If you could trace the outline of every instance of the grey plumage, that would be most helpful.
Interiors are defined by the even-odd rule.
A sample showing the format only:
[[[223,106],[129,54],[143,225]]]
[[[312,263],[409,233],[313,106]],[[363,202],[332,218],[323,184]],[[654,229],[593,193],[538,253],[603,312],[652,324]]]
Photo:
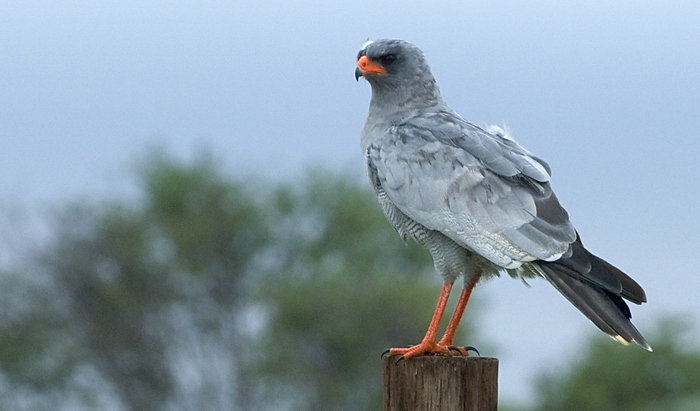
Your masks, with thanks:
[[[648,345],[630,321],[630,312],[623,298],[639,305],[647,300],[643,289],[624,273],[586,250],[568,216],[550,187],[550,169],[547,163],[528,152],[499,127],[483,129],[463,119],[443,101],[438,86],[420,49],[402,40],[383,39],[365,44],[357,58],[365,57],[380,70],[374,74],[357,68],[356,77],[364,76],[372,87],[372,98],[361,141],[370,180],[377,194],[382,209],[391,223],[403,238],[414,238],[430,251],[437,271],[447,283],[462,275],[467,283],[478,270],[484,278],[506,272],[512,276],[537,276],[545,278],[602,330],[622,343],[634,342],[647,349]]]

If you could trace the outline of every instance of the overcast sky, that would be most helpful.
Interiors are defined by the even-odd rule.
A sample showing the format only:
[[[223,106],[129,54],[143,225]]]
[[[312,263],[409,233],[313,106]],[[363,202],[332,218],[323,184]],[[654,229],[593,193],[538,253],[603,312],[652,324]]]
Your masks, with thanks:
[[[700,216],[700,1],[552,1],[414,2],[387,1],[361,2],[254,0],[178,2],[121,0],[96,2],[5,1],[0,4],[0,206],[39,207],[83,196],[113,195],[123,188],[131,166],[156,141],[186,158],[201,147],[210,147],[233,175],[261,174],[281,181],[318,164],[363,175],[359,138],[370,98],[370,85],[354,79],[355,55],[365,40],[381,37],[405,38],[423,48],[448,104],[477,125],[508,124],[521,144],[549,162],[553,170],[553,186],[588,248],[630,274],[647,289],[649,304],[632,307],[635,322],[643,333],[662,313],[700,314],[700,275],[698,271]],[[534,281],[532,289],[509,279],[496,279],[476,291],[485,303],[479,329],[498,345],[500,362],[501,401],[531,399],[529,380],[541,370],[562,365],[582,348],[582,339],[598,330],[548,284]]]

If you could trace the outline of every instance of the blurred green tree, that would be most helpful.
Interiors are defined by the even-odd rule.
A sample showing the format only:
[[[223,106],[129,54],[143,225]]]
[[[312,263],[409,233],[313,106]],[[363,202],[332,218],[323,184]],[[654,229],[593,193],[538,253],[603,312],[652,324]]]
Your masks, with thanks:
[[[700,410],[700,353],[690,322],[678,317],[668,317],[659,321],[649,340],[654,352],[612,344],[606,339],[598,337],[593,338],[587,351],[571,366],[545,374],[537,382],[539,403],[536,409],[540,411],[571,410],[592,411],[625,410],[646,411],[658,410],[673,411],[683,411]]]
[[[3,276],[3,282],[16,284],[12,293],[22,291],[28,299],[23,309],[8,307],[13,316],[0,324],[0,366],[9,387],[4,403],[11,410],[31,398],[54,393],[46,402],[46,409],[57,409],[56,401],[85,403],[86,408],[108,399],[132,410],[178,409],[231,409],[244,406],[248,397],[240,359],[245,355],[244,345],[235,320],[250,302],[243,284],[256,251],[269,245],[270,235],[255,195],[240,184],[226,179],[207,155],[190,165],[182,164],[160,152],[150,155],[140,170],[141,201],[133,206],[120,201],[93,206],[71,206],[60,214],[47,245],[23,269],[27,276]],[[41,404],[33,399],[32,410]]]

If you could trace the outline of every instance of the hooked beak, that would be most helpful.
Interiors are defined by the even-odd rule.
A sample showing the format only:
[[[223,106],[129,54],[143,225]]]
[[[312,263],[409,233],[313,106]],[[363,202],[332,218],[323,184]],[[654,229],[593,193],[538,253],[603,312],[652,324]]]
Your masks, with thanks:
[[[358,82],[360,77],[365,77],[369,75],[386,74],[386,70],[378,64],[372,61],[365,55],[359,58],[357,63],[357,67],[355,71],[355,77]]]
[[[356,81],[359,81],[359,78],[363,76],[362,70],[358,67],[355,70],[355,77]]]

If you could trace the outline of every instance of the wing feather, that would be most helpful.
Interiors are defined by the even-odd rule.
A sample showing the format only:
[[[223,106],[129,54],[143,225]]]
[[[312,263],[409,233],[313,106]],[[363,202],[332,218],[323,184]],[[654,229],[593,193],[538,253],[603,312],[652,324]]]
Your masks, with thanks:
[[[559,258],[576,239],[576,234],[565,210],[560,205],[549,184],[549,165],[535,157],[504,134],[493,134],[469,123],[453,113],[444,111],[414,117],[404,123],[391,127],[386,134],[369,145],[366,154],[389,198],[403,213],[428,228],[439,231],[461,244],[481,254],[496,264],[510,268],[523,262],[538,259],[549,261]]]

